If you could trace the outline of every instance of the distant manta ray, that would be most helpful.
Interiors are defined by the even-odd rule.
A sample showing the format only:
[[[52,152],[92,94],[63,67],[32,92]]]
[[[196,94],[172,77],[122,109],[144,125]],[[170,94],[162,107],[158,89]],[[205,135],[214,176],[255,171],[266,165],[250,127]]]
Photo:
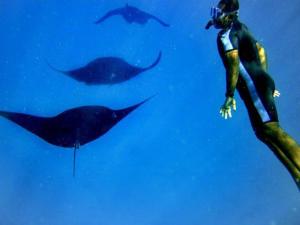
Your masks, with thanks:
[[[75,166],[76,150],[81,146],[93,141],[106,133],[121,120],[138,107],[150,99],[149,97],[148,99],[127,108],[115,110],[102,106],[84,106],[67,110],[53,117],[43,117],[20,113],[3,111],[0,111],[0,116],[1,116],[15,123],[49,143],[53,145],[68,148],[73,148],[74,150],[73,175],[75,175]]]
[[[112,16],[119,15],[123,16],[124,19],[129,23],[137,23],[143,25],[145,24],[151,19],[155,20],[165,27],[169,27],[170,25],[164,22],[155,16],[140,10],[138,8],[130,6],[127,3],[125,7],[115,9],[108,12],[101,18],[94,23],[97,24],[101,23],[108,18]]]
[[[153,64],[145,68],[136,67],[129,64],[120,58],[114,57],[108,57],[98,58],[90,62],[86,65],[80,68],[67,71],[58,70],[48,63],[49,66],[54,70],[60,72],[69,76],[78,81],[83,82],[89,85],[104,84],[114,84],[123,82],[132,78],[141,73],[151,69],[156,66],[159,62],[161,58],[161,51]]]

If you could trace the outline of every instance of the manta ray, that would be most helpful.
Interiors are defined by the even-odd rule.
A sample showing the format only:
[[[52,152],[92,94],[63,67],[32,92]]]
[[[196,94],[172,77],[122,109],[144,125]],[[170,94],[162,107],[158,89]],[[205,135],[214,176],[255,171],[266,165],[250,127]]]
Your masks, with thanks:
[[[152,19],[156,21],[165,27],[169,27],[170,25],[164,22],[155,16],[154,16],[135,7],[127,5],[124,7],[115,9],[108,12],[105,15],[95,22],[95,24],[97,24],[101,23],[107,19],[112,16],[120,15],[121,16],[129,23],[137,23],[143,25],[147,23],[150,19]]]
[[[115,110],[102,106],[84,106],[70,109],[52,117],[44,117],[21,113],[4,111],[0,111],[0,115],[39,137],[50,144],[61,147],[74,149],[74,156],[73,175],[75,175],[75,165],[76,151],[79,147],[91,142],[102,136],[107,132],[126,116],[151,98],[149,98],[141,102],[126,108]]]
[[[93,60],[84,66],[79,68],[74,69],[67,71],[59,70],[55,68],[49,63],[47,64],[54,70],[60,72],[78,81],[83,82],[88,85],[107,84],[114,84],[123,82],[128,80],[136,76],[141,73],[151,69],[155,67],[160,61],[161,57],[161,53],[160,51],[157,58],[150,66],[143,68],[135,66],[129,64],[121,58],[113,57],[104,57]]]

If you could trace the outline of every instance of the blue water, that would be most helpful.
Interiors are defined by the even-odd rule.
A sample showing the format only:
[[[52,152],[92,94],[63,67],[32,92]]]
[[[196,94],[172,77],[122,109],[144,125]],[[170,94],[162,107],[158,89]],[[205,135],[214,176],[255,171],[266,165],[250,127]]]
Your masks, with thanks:
[[[182,1],[132,0],[127,3],[154,14],[172,25],[167,29],[152,20],[144,26],[136,24],[129,25],[121,17],[114,17],[97,26],[92,23],[110,9],[123,6],[127,2],[119,0],[43,0],[12,0],[0,2],[0,109],[46,116],[53,116],[67,109],[84,105],[102,105],[116,109],[127,107],[155,94],[154,98],[132,113],[102,137],[80,148],[77,157],[76,179],[72,177],[73,151],[51,145],[5,119],[0,119],[0,225],[11,225],[220,225],[300,225],[300,196],[292,178],[267,147],[256,139],[251,129],[246,110],[241,100],[237,96],[237,111],[231,120],[225,121],[217,113],[224,100],[225,84],[224,70],[216,49],[216,30],[204,31],[204,27],[209,17],[210,7],[218,1],[190,0]],[[300,142],[299,114],[300,110],[299,74],[300,62],[300,29],[299,2],[295,0],[243,0],[240,4],[240,17],[266,48],[269,56],[269,69],[282,95],[277,101],[279,116],[283,128]],[[133,65],[148,66],[162,49],[162,60],[157,67],[127,82],[110,86],[87,86],[51,70],[44,61],[47,60],[59,68],[69,69],[81,65],[94,58],[104,56],[120,56]]]

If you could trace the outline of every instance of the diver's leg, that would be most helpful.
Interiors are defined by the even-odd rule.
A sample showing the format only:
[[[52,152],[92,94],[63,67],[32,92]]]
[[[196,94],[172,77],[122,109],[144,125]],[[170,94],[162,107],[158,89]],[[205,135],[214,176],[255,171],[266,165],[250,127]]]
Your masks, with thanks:
[[[281,139],[277,137],[281,132],[277,127],[278,127],[283,131],[279,126],[277,122],[272,122],[262,125],[259,129],[255,129],[256,131],[255,133],[259,140],[260,140],[268,146],[289,171],[297,185],[300,191],[300,171],[290,156],[286,152],[286,150],[282,149],[277,142]]]
[[[294,164],[296,168],[300,171],[300,148],[299,144],[280,127],[275,103],[273,95],[275,88],[274,82],[267,73],[262,72],[260,75],[264,77],[265,81],[257,85],[258,91],[261,97],[261,100],[265,108],[266,112],[270,118],[269,122],[265,122],[262,118],[263,125],[261,123],[259,127],[263,129],[265,134],[272,143],[276,144],[277,147],[280,148],[281,152],[286,155],[287,158]]]
[[[298,187],[298,188],[300,192],[300,172],[291,161],[281,150],[277,145],[272,142],[268,140],[265,140],[261,142],[265,143],[268,146],[276,156],[286,168],[289,172],[295,182]]]
[[[294,164],[299,171],[300,171],[300,147],[298,143],[280,127],[278,122],[270,122],[263,125],[266,129],[267,134],[270,138],[272,142],[278,146],[281,150]]]

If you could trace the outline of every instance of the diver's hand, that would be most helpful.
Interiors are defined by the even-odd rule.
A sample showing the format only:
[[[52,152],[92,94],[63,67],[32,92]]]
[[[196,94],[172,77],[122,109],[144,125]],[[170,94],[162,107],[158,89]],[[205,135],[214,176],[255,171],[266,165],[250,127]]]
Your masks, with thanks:
[[[230,118],[232,117],[231,108],[231,106],[233,110],[236,111],[236,102],[234,98],[232,97],[227,97],[224,103],[221,107],[220,112],[221,116],[225,119]]]
[[[275,98],[276,97],[280,97],[280,92],[278,90],[274,90],[273,97]]]

